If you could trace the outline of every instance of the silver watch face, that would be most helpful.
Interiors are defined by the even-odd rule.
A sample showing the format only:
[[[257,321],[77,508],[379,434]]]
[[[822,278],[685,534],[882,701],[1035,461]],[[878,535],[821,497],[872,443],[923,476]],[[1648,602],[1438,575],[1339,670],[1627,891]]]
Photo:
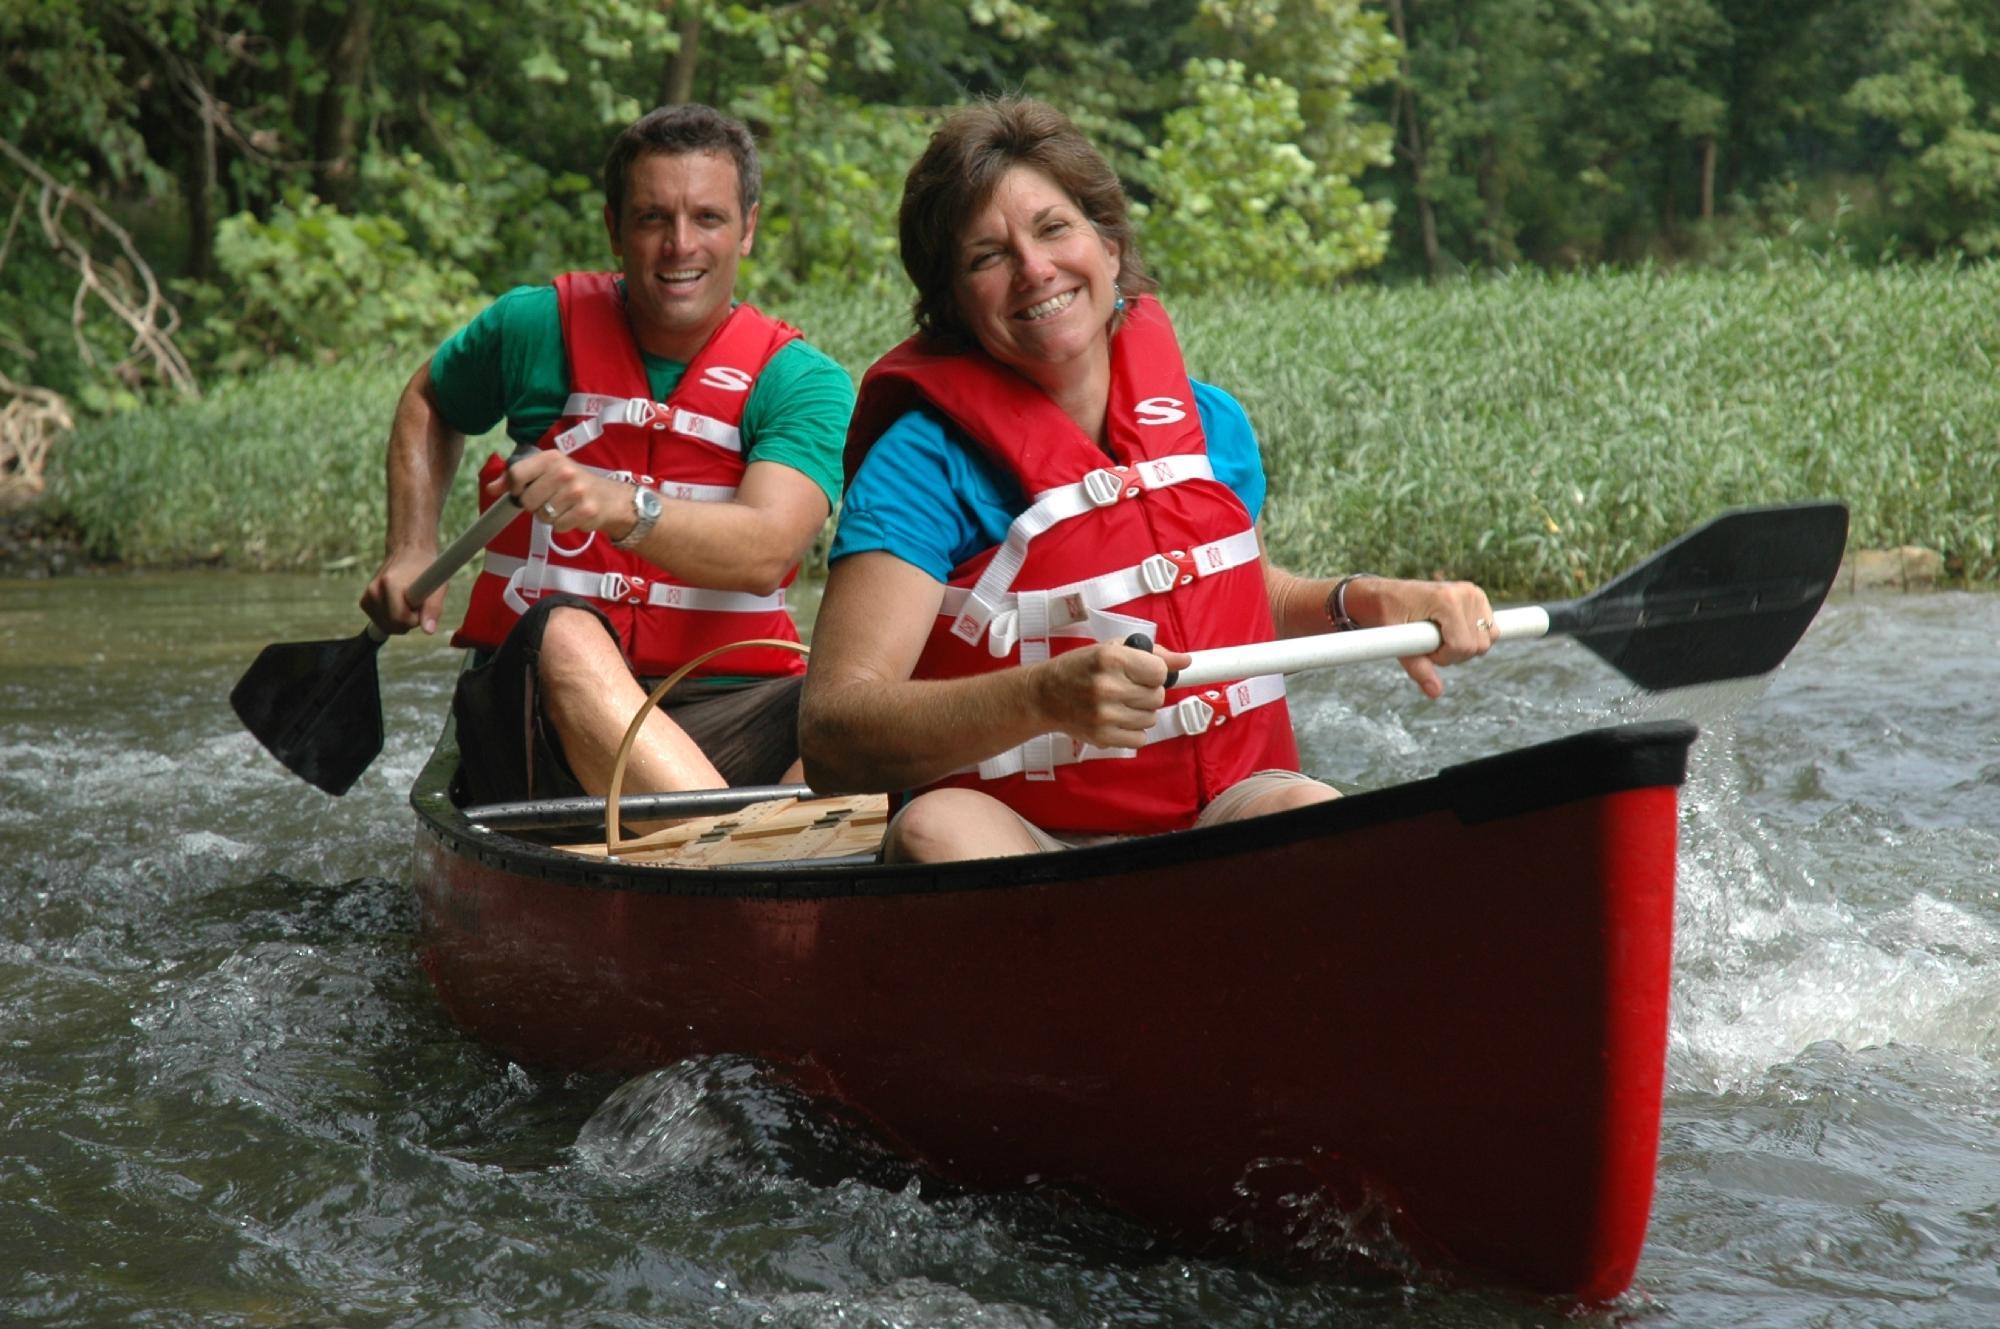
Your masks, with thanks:
[[[641,486],[635,490],[634,505],[640,521],[645,522],[657,521],[663,510],[663,502],[658,492],[650,488]]]

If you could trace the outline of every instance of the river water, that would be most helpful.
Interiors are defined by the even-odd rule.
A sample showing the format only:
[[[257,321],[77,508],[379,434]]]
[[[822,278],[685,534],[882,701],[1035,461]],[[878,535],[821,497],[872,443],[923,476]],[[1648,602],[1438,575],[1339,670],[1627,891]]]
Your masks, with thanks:
[[[1572,643],[1511,644],[1453,674],[1446,699],[1429,705],[1387,664],[1294,680],[1295,709],[1310,769],[1351,786],[1394,782],[1479,754],[1623,719],[1690,709],[1706,728],[1685,793],[1672,1034],[1657,1202],[1634,1290],[1614,1306],[1578,1313],[1485,1290],[1289,1275],[1160,1254],[1114,1220],[1056,1196],[926,1196],[908,1172],[839,1132],[749,1064],[718,1058],[622,1083],[515,1067],[464,1039],[441,1015],[415,962],[406,793],[443,713],[455,659],[439,642],[396,641],[382,655],[388,749],[353,792],[336,802],[290,779],[238,729],[225,695],[260,643],[351,633],[356,587],[338,580],[184,574],[0,582],[0,1324],[14,1325],[437,1326],[1994,1326],[2000,1309],[2000,597],[1956,594],[1834,601],[1770,682],[1668,700],[1639,698]]]

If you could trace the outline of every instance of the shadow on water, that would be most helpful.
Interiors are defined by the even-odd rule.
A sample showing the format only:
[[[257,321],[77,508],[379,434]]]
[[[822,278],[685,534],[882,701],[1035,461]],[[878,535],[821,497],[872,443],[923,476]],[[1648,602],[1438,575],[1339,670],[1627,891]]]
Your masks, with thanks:
[[[1986,1325],[2000,1315],[2000,774],[2000,727],[1989,688],[2000,600],[1962,595],[1834,603],[1778,676],[1738,693],[1647,701],[1566,642],[1521,646],[1454,673],[1445,699],[1425,705],[1393,665],[1297,678],[1293,709],[1310,768],[1349,788],[1388,784],[1510,746],[1672,709],[1704,725],[1683,809],[1669,1090],[1656,1207],[1636,1290],[1617,1305],[1580,1315],[1477,1290],[1178,1258],[1113,1217],[1058,1191],[969,1194],[938,1185],[751,1061],[705,1058],[627,1081],[515,1067],[463,1037],[443,1016],[415,959],[406,794],[441,719],[456,658],[441,642],[396,641],[382,653],[388,748],[352,793],[336,801],[293,782],[235,726],[226,691],[262,642],[351,634],[358,586],[308,579],[193,574],[0,585],[0,1105],[0,1321],[40,1325],[341,1323],[350,1325],[1065,1326]]]

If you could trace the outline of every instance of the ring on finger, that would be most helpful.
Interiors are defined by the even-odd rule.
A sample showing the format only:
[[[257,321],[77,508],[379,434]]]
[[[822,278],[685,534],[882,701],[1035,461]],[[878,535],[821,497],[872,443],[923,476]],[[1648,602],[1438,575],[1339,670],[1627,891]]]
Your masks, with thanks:
[[[552,524],[556,521],[559,515],[552,501],[542,504],[541,513],[545,520]]]
[[[1490,631],[1493,627],[1492,621],[1483,617],[1474,619],[1474,626],[1483,631]]]

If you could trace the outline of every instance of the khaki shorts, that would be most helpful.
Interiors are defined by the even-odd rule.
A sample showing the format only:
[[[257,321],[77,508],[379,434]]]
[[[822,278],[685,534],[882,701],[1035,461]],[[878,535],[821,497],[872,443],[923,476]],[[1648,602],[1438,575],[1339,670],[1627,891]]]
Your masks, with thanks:
[[[1262,795],[1297,782],[1320,783],[1300,772],[1283,769],[1268,769],[1255,772],[1230,786],[1202,809],[1194,824],[1197,828],[1216,825],[1241,818],[1245,806]],[[1070,848],[1082,848],[1131,837],[1126,835],[1048,832],[1021,817],[1022,824],[1044,853]]]
[[[452,793],[461,805],[585,794],[544,715],[537,681],[541,639],[550,613],[561,606],[583,609],[595,616],[615,641],[617,634],[600,610],[580,597],[557,594],[542,597],[515,625],[496,652],[460,675],[453,702],[461,758]],[[723,686],[703,680],[687,680],[661,701],[660,707],[691,737],[730,785],[778,783],[797,757],[796,720],[803,674]],[[637,682],[649,691],[660,680],[642,677]]]

